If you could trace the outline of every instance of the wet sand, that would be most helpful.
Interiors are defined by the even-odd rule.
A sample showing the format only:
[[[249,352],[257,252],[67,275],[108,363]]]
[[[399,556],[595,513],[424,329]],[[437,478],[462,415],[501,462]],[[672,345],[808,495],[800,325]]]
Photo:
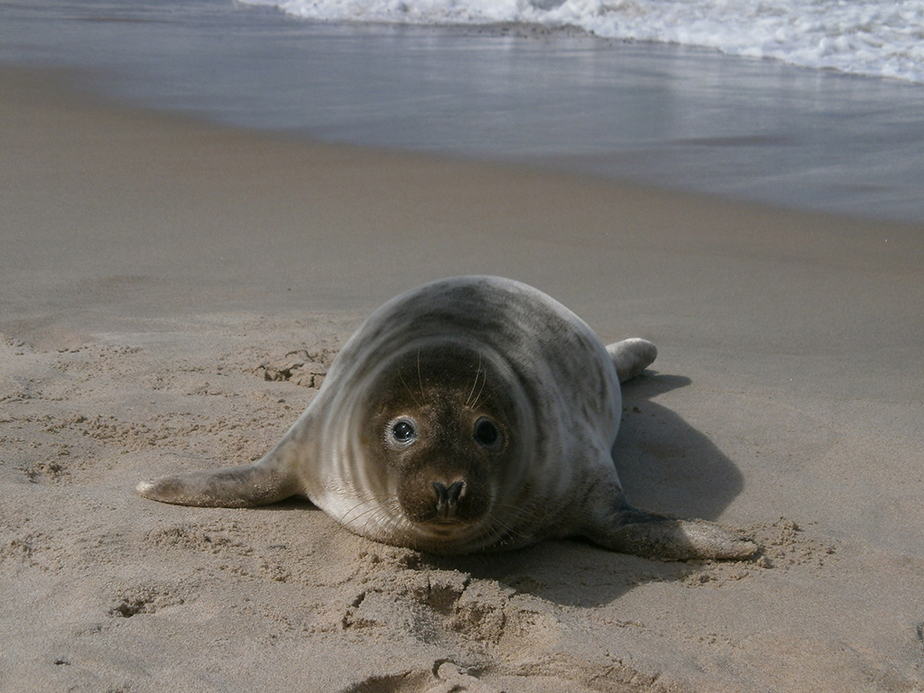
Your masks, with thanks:
[[[8,69],[0,72],[2,241],[0,260],[0,595],[0,690],[523,691],[915,691],[924,687],[924,512],[920,501],[924,487],[924,319],[924,228],[792,212],[536,170],[311,143],[114,107],[69,91],[62,75]],[[433,278],[462,273],[497,273],[534,284],[583,316],[605,341],[643,335],[660,346],[654,369],[625,387],[626,409],[616,460],[631,501],[650,510],[705,517],[745,530],[764,546],[760,560],[737,563],[661,563],[610,553],[578,541],[549,542],[507,555],[439,559],[353,537],[303,500],[250,510],[177,508],[141,500],[132,489],[140,479],[171,471],[246,462],[264,454],[315,395],[312,377],[267,382],[265,367],[303,349],[322,367],[364,316],[396,292]]]
[[[0,29],[0,63],[75,70],[85,89],[144,108],[187,113],[229,126],[286,132],[317,141],[549,167],[553,171],[597,176],[772,205],[918,224],[924,223],[924,119],[924,85],[900,80],[859,77],[827,70],[804,69],[773,60],[741,58],[689,46],[608,40],[572,29],[525,25],[461,26],[393,26],[371,23],[330,23],[298,20],[275,9],[219,0],[96,3],[80,5],[64,0],[8,5]]]

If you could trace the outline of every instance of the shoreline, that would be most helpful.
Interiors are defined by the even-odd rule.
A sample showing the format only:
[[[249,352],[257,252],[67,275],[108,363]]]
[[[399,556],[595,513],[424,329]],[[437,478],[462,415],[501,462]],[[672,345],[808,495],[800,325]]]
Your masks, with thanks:
[[[537,39],[521,32],[478,31],[471,28],[350,26],[308,23],[256,8],[230,10],[218,1],[204,2],[183,13],[111,15],[127,21],[79,21],[68,11],[52,11],[40,21],[14,15],[6,29],[16,50],[0,51],[0,61],[74,68],[92,76],[83,86],[136,107],[181,113],[235,127],[256,128],[315,141],[546,167],[550,170],[710,194],[796,209],[812,209],[869,218],[924,223],[924,198],[915,182],[924,176],[924,85],[813,70],[678,45],[614,42],[555,32]]]
[[[69,90],[51,72],[0,70],[1,203],[5,212],[0,277],[0,493],[0,639],[0,690],[289,690],[434,692],[455,685],[491,692],[596,691],[884,690],[924,688],[920,654],[922,566],[924,398],[916,373],[924,372],[924,261],[922,227],[789,211],[528,168],[312,143],[116,106]],[[301,349],[318,355],[336,351],[363,317],[400,290],[433,278],[461,273],[501,274],[531,283],[576,311],[606,342],[631,335],[651,338],[661,352],[651,372],[625,387],[626,409],[615,454],[631,502],[650,510],[715,519],[754,536],[765,548],[762,562],[667,564],[614,554],[577,541],[554,541],[509,554],[438,559],[353,537],[302,500],[244,510],[175,507],[146,502],[132,491],[139,479],[173,471],[247,462],[269,450],[316,392],[291,381],[265,381],[261,368]]]

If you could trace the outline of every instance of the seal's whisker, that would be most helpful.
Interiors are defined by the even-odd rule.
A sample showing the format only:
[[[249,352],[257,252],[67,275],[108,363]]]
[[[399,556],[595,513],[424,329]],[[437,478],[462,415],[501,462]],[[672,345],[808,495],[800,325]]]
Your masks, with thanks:
[[[478,377],[479,373],[481,376],[481,387],[478,392],[474,397],[469,405],[472,409],[476,409],[490,399],[490,395],[484,400],[480,399],[485,389],[487,378],[487,374],[482,365],[481,357],[479,354],[479,363],[475,378],[472,391],[474,392],[475,385],[477,385]]]
[[[519,538],[527,535],[531,528],[545,526],[550,513],[546,507],[534,504],[525,507],[508,503],[502,503],[495,506],[494,521],[493,527],[498,530],[503,530],[503,534],[507,535],[508,539]],[[516,529],[510,524],[504,521],[501,517],[497,517],[497,510],[511,510],[517,521],[517,526],[522,529]]]
[[[486,379],[486,373],[483,367],[481,354],[479,354],[479,358],[471,390],[464,405],[474,407],[478,397],[475,393],[475,390],[478,385],[479,374],[484,379]],[[483,390],[483,383],[482,388]]]
[[[354,505],[341,516],[340,520],[345,526],[355,522],[369,513],[374,512],[377,508],[377,504],[373,501],[366,499],[364,499]],[[360,509],[365,507],[363,506],[368,506],[361,512],[356,512]],[[350,516],[357,513],[352,517]]]
[[[421,405],[419,401],[411,389],[406,382],[404,378],[403,374],[399,369],[398,374],[400,379],[404,387],[415,403],[416,407],[420,407]]]
[[[522,529],[518,529],[500,519],[495,517],[490,523],[486,524],[482,531],[479,533],[481,541],[491,546],[500,546],[512,544],[528,535]]]
[[[481,357],[479,354],[479,360],[470,392],[465,401],[463,407],[469,407],[475,399],[478,399],[474,395],[478,382],[478,377],[482,372],[482,368]]]
[[[417,367],[418,381],[421,393],[422,395],[424,392],[424,388],[423,381],[421,373],[420,358],[420,348],[417,351]]]
[[[370,513],[374,514],[378,513],[387,518],[394,515],[400,515],[400,507],[396,499],[368,498],[363,498],[340,517],[340,521],[345,525],[349,525],[367,517]],[[388,513],[390,509],[392,513]]]
[[[376,538],[376,536],[394,536],[399,524],[393,513],[389,513],[378,504],[373,504],[368,508],[347,521],[342,520],[343,525],[348,528],[370,538]],[[375,528],[376,532],[363,531],[368,525]],[[357,527],[361,521],[364,528]],[[399,543],[396,541],[389,541],[389,543]]]
[[[491,395],[490,394],[486,397],[484,399],[480,399],[484,391],[486,383],[486,376],[484,376],[482,380],[482,384],[477,396],[476,395],[475,402],[470,406],[474,409],[476,409],[483,404],[491,399]]]

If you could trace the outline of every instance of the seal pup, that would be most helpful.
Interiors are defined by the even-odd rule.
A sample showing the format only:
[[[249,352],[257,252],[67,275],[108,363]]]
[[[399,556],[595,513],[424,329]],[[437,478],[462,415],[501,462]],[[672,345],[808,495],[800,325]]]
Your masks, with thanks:
[[[514,549],[551,537],[583,536],[610,550],[669,560],[700,558],[742,559],[753,554],[757,546],[712,522],[669,518],[644,512],[627,503],[611,454],[621,418],[621,382],[640,374],[657,356],[653,343],[633,338],[605,347],[589,326],[571,311],[539,290],[507,278],[467,276],[436,281],[406,292],[383,305],[360,326],[337,355],[315,399],[271,452],[253,464],[183,474],[140,483],[136,490],[146,498],[183,505],[241,507],[271,503],[302,494],[351,531],[377,541],[442,554]]]

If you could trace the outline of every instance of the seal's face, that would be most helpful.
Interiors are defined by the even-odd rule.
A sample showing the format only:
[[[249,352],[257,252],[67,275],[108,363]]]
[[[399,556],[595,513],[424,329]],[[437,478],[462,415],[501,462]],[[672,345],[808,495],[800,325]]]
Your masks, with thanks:
[[[444,550],[446,541],[463,541],[496,528],[485,526],[488,518],[494,515],[497,499],[502,498],[523,443],[520,434],[523,428],[515,397],[509,390],[508,379],[475,351],[459,345],[446,345],[407,352],[391,364],[375,390],[386,394],[370,404],[367,434],[368,453],[392,498],[391,508],[403,517],[409,543],[425,549],[430,540],[436,540]]]

